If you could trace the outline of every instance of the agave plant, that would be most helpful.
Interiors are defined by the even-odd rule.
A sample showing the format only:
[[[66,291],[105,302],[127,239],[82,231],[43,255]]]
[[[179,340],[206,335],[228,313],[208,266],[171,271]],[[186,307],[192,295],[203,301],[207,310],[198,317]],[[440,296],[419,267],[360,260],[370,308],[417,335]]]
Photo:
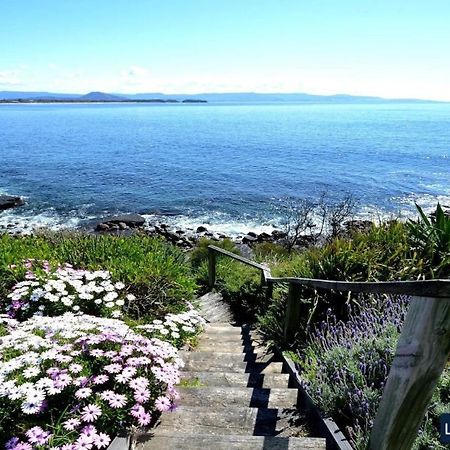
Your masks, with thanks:
[[[418,221],[411,221],[407,224],[409,233],[412,255],[412,259],[420,262],[419,265],[423,276],[430,276],[433,278],[446,278],[450,276],[450,216],[446,214],[438,202],[435,212],[429,216],[425,214],[421,207],[416,204],[420,216]]]

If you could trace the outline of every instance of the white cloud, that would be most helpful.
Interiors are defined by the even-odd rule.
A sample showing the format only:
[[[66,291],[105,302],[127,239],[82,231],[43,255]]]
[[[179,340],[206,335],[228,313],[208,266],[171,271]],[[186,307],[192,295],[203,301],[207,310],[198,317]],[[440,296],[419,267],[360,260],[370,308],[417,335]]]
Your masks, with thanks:
[[[187,66],[182,73],[160,67],[153,68],[137,65],[132,65],[114,70],[103,68],[57,67],[50,69],[53,64],[46,64],[44,68],[5,70],[0,70],[0,87],[20,86],[25,90],[49,90],[57,92],[78,93],[86,93],[92,91],[99,91],[128,94],[150,92],[162,92],[168,94],[197,94],[207,92],[302,92],[314,94],[332,94],[343,93],[355,95],[372,95],[390,98],[418,98],[450,101],[450,88],[444,73],[430,74],[416,72],[414,77],[410,77],[406,69],[387,73],[380,68],[367,66],[358,68],[342,66],[313,67],[306,65],[287,68],[269,67],[260,70],[239,68],[229,72],[199,71]]]
[[[0,86],[18,86],[22,84],[22,80],[21,79],[18,71],[12,70],[1,70],[0,73]]]

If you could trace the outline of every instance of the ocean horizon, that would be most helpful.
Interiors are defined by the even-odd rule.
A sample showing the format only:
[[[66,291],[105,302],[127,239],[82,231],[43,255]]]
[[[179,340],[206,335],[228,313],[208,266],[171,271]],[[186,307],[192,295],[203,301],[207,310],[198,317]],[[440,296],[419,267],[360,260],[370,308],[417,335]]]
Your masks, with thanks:
[[[216,231],[231,235],[254,231],[270,231],[280,223],[279,205],[285,198],[317,200],[323,192],[336,201],[349,194],[358,200],[357,217],[374,219],[395,216],[406,217],[415,215],[415,201],[426,209],[435,207],[438,201],[445,205],[450,203],[450,149],[450,103],[333,104],[268,103],[260,104],[102,104],[0,104],[0,158],[1,164],[0,193],[23,196],[27,202],[26,206],[0,213],[0,225],[12,224],[20,230],[45,226],[53,229],[82,227],[106,216],[124,213],[140,213],[153,222],[158,221],[182,228],[204,225]]]

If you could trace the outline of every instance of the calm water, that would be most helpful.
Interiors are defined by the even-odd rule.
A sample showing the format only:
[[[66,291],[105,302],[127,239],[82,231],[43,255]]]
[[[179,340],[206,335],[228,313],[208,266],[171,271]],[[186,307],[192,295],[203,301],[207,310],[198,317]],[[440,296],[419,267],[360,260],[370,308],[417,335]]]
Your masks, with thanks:
[[[376,207],[386,212],[410,211],[414,199],[428,207],[439,199],[445,204],[450,202],[450,104],[323,105],[281,104],[254,105],[224,104],[190,105],[97,104],[89,105],[0,105],[0,192],[28,197],[28,207],[0,214],[0,222],[8,222],[14,217],[31,224],[76,225],[88,219],[118,212],[135,212],[164,215],[162,219],[182,223],[214,223],[216,228],[230,231],[237,230],[244,223],[255,226],[269,223],[275,212],[274,206],[283,197],[313,198],[325,190],[337,196],[352,192],[360,201],[360,213],[367,213]]]

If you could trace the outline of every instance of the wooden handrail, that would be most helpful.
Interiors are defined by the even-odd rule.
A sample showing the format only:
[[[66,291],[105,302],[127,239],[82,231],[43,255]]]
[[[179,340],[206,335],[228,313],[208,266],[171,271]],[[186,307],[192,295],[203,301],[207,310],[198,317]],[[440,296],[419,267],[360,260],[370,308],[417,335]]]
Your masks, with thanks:
[[[213,250],[214,252],[222,254],[238,261],[242,263],[253,267],[260,270],[268,270],[270,271],[267,266],[257,263],[251,260],[221,248],[213,245],[209,245],[208,248],[209,249]]]
[[[285,337],[288,341],[295,335],[300,313],[301,286],[338,291],[349,291],[361,293],[407,295],[412,297],[383,394],[370,437],[368,450],[410,450],[417,435],[418,429],[430,402],[434,390],[450,356],[450,280],[393,281],[377,282],[354,282],[288,277],[272,277],[268,267],[212,245],[208,247],[209,257],[209,284],[212,289],[215,283],[216,269],[216,253],[229,257],[261,271],[261,283],[266,287],[269,296],[275,283],[289,284],[287,304],[284,325]]]
[[[450,297],[450,280],[443,279],[408,281],[387,281],[365,282],[357,282],[291,277],[272,277],[270,269],[266,266],[213,245],[208,246],[211,252],[216,252],[236,260],[261,271],[265,284],[272,283],[298,284],[319,289],[348,292],[397,295],[420,296],[424,296],[436,298],[445,298]]]

